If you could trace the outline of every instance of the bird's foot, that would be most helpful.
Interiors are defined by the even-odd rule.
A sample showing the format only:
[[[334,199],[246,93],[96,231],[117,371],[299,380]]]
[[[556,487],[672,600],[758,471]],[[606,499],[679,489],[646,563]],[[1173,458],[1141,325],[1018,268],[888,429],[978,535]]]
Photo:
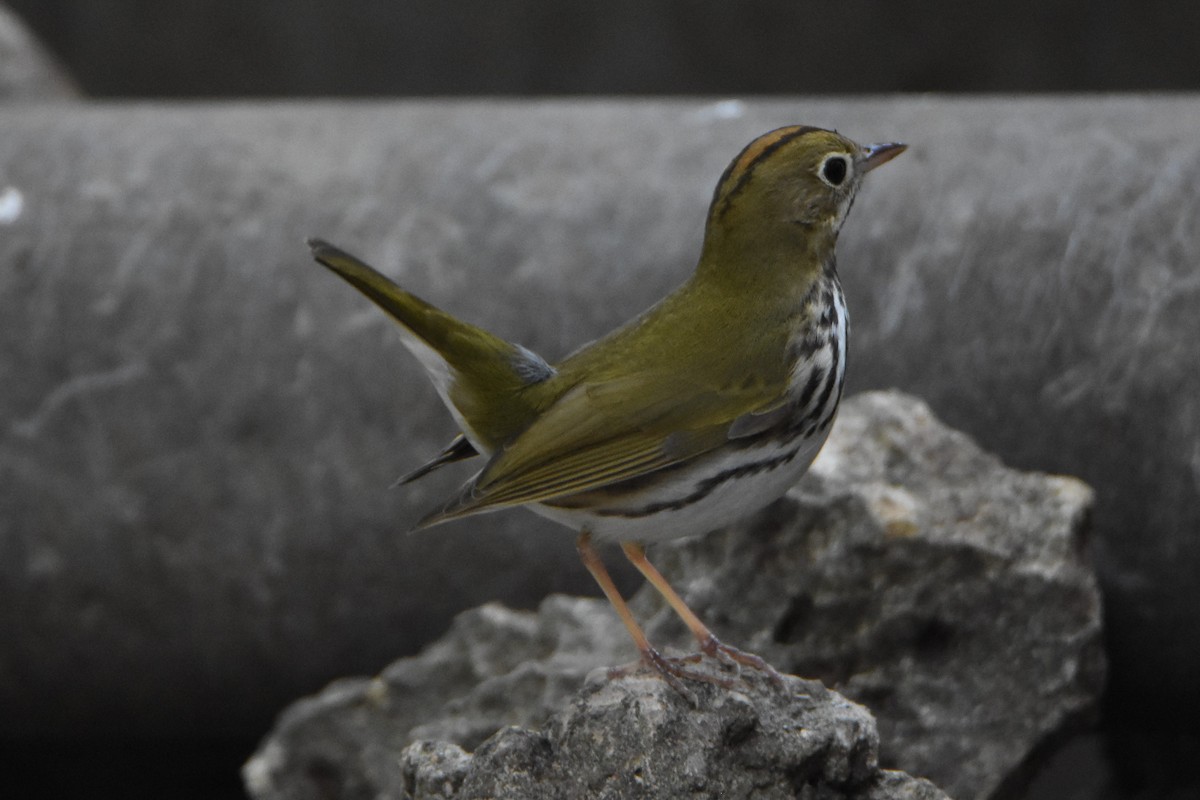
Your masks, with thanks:
[[[783,676],[760,656],[725,644],[711,635],[700,643],[700,652],[684,656],[669,657],[652,648],[644,650],[639,661],[625,666],[613,667],[607,671],[610,678],[623,677],[640,670],[651,669],[694,707],[698,707],[698,698],[685,682],[705,683],[731,690],[742,676],[742,667],[748,667],[762,674],[777,688],[782,688],[785,684]],[[723,668],[735,672],[732,677],[721,676],[702,666],[706,658],[714,660]]]
[[[734,687],[734,679],[724,677],[705,670],[701,667],[702,655],[698,653],[679,657],[669,657],[652,648],[643,651],[639,661],[626,666],[610,668],[608,672],[610,678],[622,677],[642,669],[649,669],[653,671],[694,706],[698,705],[698,698],[686,685],[686,681],[711,684],[726,689]]]
[[[703,654],[715,659],[728,668],[732,668],[740,678],[742,666],[749,667],[765,675],[775,688],[782,688],[784,684],[784,679],[778,671],[761,657],[755,654],[746,652],[721,642],[713,635],[709,634],[707,638],[700,641],[700,649]]]

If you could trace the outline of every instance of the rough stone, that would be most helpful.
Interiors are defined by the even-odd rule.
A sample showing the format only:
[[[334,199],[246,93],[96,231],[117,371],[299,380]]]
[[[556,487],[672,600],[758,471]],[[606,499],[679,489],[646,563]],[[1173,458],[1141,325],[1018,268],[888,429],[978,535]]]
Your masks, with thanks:
[[[1200,340],[1198,200],[1200,99],[1184,97],[791,99],[765,101],[30,105],[0,118],[0,641],[0,732],[10,735],[120,731],[193,735],[261,731],[280,706],[339,675],[368,673],[440,635],[456,612],[492,599],[528,608],[548,593],[590,587],[564,531],[527,513],[494,514],[412,538],[402,531],[464,476],[452,470],[391,494],[386,484],[446,443],[452,427],[385,318],[309,260],[302,239],[318,234],[361,254],[430,300],[554,358],[632,315],[683,278],[694,260],[711,187],[732,154],[762,130],[795,120],[835,126],[858,139],[902,138],[913,146],[866,187],[843,234],[839,263],[853,320],[850,388],[899,387],[925,398],[939,415],[1015,467],[1076,474],[1097,488],[1095,555],[1105,593],[1114,695],[1154,725],[1200,703],[1200,537],[1199,380],[1192,343]]]
[[[4,5],[0,3],[0,101],[25,100],[69,99],[77,97],[77,91],[64,70],[41,46],[16,15]]]
[[[1105,675],[1099,594],[1084,552],[1092,490],[1074,478],[1010,470],[961,434],[942,425],[922,402],[894,393],[866,393],[847,401],[832,437],[810,473],[786,499],[742,525],[668,551],[659,561],[696,612],[719,632],[761,654],[787,672],[817,677],[870,708],[879,720],[884,763],[930,778],[958,799],[995,797],[1006,783],[1017,784],[1050,747],[1094,718]],[[682,638],[682,626],[652,592],[639,597],[658,609],[647,628],[653,639]]]
[[[506,726],[467,756],[454,745],[421,741],[406,749],[400,761],[408,795],[388,790],[389,794],[414,800],[520,797],[532,800],[573,797],[617,798],[781,798],[946,798],[932,783],[878,770],[876,731],[870,713],[816,683],[788,677],[782,690],[774,688],[763,677],[746,675],[733,692],[711,686],[697,687],[695,707],[657,677],[600,678],[587,685],[542,731]]]
[[[741,676],[733,690],[699,683],[688,700],[655,676],[639,673],[612,678],[601,670],[539,729],[502,725],[470,753],[451,742],[419,739],[398,754],[377,752],[370,763],[376,771],[355,775],[328,761],[318,779],[291,783],[284,790],[271,786],[266,771],[248,782],[256,797],[320,798],[390,797],[417,800],[517,797],[526,799],[580,797],[613,798],[672,798],[684,793],[696,798],[945,798],[932,784],[878,768],[878,739],[873,718],[866,710],[817,683],[790,677],[778,688],[758,674]]]
[[[281,715],[272,734],[244,770],[247,787],[256,797],[314,797],[313,774],[336,775],[337,797],[370,796],[403,780],[395,755],[413,740],[444,740],[472,750],[505,726],[539,726],[567,702],[598,664],[616,663],[630,658],[627,635],[603,600],[552,595],[543,602],[537,615],[492,604],[460,613],[444,636],[416,657],[399,659],[375,678],[341,680],[319,694],[296,702]]]
[[[894,393],[871,393],[847,399],[828,445],[811,472],[788,497],[738,527],[651,553],[695,610],[726,640],[759,652],[784,670],[821,679],[870,709],[878,717],[883,765],[928,777],[960,799],[999,797],[1018,786],[1047,748],[1092,715],[1103,681],[1098,590],[1081,553],[1092,492],[1076,479],[1013,471],[937,421],[920,401]],[[377,678],[339,684],[288,709],[245,771],[248,788],[258,800],[316,796],[311,776],[321,764],[336,797],[371,796],[397,784],[466,787],[462,775],[487,768],[440,746],[422,745],[401,766],[394,755],[408,742],[438,740],[475,752],[504,729],[517,725],[521,747],[532,746],[528,729],[555,730],[554,713],[567,706],[590,668],[627,661],[635,655],[619,622],[603,600],[550,597],[536,615],[488,606],[461,614],[446,636],[415,658],[400,659]],[[686,635],[647,586],[632,601],[654,641],[689,648]]]

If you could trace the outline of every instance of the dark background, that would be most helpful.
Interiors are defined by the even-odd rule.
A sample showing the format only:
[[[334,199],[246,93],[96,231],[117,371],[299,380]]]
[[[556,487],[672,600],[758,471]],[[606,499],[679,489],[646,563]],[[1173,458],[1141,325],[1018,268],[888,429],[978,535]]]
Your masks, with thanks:
[[[9,0],[7,6],[20,15],[88,98],[200,98],[350,96],[879,94],[899,92],[1001,93],[1194,91],[1200,87],[1200,3],[1087,0],[974,4],[951,0],[914,4],[851,0],[847,2],[726,2],[551,0],[391,0]],[[194,741],[5,742],[7,784],[44,796],[95,796],[98,786],[125,785],[124,797],[161,796],[166,785],[196,797],[240,797],[235,770],[255,746],[260,730],[244,738]],[[1042,782],[1044,797],[1068,797],[1072,772],[1091,769],[1085,753]]]
[[[1081,92],[1185,90],[1200,87],[1200,3],[1177,1],[1059,0],[975,3],[952,0],[912,3],[845,0],[730,3],[726,0],[510,0],[164,0],[8,0],[67,67],[87,95],[97,97],[352,96],[606,94],[701,94],[951,92]]]

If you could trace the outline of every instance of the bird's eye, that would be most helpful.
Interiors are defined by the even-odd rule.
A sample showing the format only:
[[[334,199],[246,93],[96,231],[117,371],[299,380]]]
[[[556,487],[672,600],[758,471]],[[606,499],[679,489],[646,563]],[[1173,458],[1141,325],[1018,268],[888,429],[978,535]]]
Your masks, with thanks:
[[[848,169],[847,159],[843,156],[831,156],[824,161],[820,169],[820,175],[823,180],[830,185],[835,187],[841,185],[846,177]]]

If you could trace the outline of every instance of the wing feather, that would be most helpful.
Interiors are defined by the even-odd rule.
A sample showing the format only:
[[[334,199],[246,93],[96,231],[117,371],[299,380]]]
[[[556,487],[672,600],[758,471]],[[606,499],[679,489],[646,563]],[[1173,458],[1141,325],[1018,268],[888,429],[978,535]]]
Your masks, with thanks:
[[[568,391],[524,432],[495,453],[483,470],[466,484],[445,506],[420,521],[419,528],[481,512],[566,497],[644,475],[711,451],[730,440],[732,428],[746,436],[743,418],[768,413],[780,404],[778,394],[766,391],[762,382],[751,382],[751,388],[705,389],[645,372],[608,381],[581,384]]]

